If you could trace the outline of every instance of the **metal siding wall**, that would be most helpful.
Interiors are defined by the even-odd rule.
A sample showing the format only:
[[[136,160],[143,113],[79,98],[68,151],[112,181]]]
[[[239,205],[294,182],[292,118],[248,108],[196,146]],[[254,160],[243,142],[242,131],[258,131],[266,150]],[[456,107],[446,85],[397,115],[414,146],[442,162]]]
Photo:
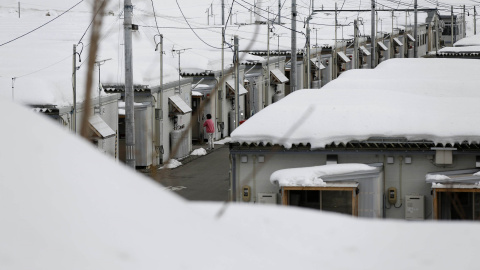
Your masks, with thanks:
[[[454,164],[450,166],[435,166],[431,160],[435,157],[431,154],[425,153],[413,153],[392,154],[385,153],[385,157],[392,156],[395,160],[395,164],[385,164],[384,168],[385,172],[385,187],[383,187],[383,181],[381,177],[373,181],[371,186],[361,184],[361,189],[373,190],[374,193],[380,193],[381,197],[374,194],[374,202],[369,204],[364,203],[365,208],[369,208],[372,204],[379,205],[383,205],[383,191],[390,187],[397,187],[397,196],[401,195],[403,204],[400,208],[400,197],[398,198],[397,203],[398,208],[392,207],[386,210],[386,218],[400,219],[404,219],[405,205],[404,201],[405,195],[425,195],[425,215],[426,219],[432,219],[432,205],[431,186],[425,182],[425,175],[430,172],[450,170],[454,170],[475,168],[475,154],[465,155],[454,154]],[[281,169],[324,165],[326,162],[326,154],[316,153],[303,154],[305,153],[285,154],[266,153],[257,155],[265,155],[265,163],[255,163],[255,174],[252,173],[253,169],[253,158],[254,154],[248,154],[248,163],[241,163],[240,158],[243,154],[238,155],[237,164],[238,171],[237,176],[237,196],[241,196],[241,185],[252,185],[252,195],[262,192],[271,192],[279,194],[279,187],[270,183],[270,175],[274,172]],[[371,153],[349,153],[338,155],[339,163],[384,163],[384,155]],[[400,170],[400,157],[404,158],[406,156],[412,157],[412,164],[405,164],[402,160],[402,191],[399,190]],[[381,216],[383,214],[376,212],[371,215]],[[359,198],[359,204],[364,198]],[[241,197],[237,197],[239,201],[241,201]]]

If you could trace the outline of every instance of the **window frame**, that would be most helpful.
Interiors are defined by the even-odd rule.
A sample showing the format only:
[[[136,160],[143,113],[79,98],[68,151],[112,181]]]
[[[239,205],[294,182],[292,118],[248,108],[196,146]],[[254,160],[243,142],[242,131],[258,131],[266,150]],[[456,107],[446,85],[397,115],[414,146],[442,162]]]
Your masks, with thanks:
[[[290,206],[290,191],[346,191],[352,193],[351,200],[352,198],[352,216],[358,217],[358,197],[359,191],[358,186],[338,187],[323,187],[325,186],[320,187],[316,186],[312,187],[292,186],[282,187],[281,191],[282,197],[281,205]],[[325,211],[321,209],[317,210]]]
[[[442,202],[440,201],[442,197],[441,194],[454,193],[475,193],[474,196],[480,196],[480,189],[476,188],[453,188],[455,187],[450,188],[446,187],[447,188],[436,188],[432,189],[433,201],[433,219],[438,220],[450,220],[448,219],[442,219],[441,216],[441,208]],[[467,220],[472,220],[470,219],[464,219]]]

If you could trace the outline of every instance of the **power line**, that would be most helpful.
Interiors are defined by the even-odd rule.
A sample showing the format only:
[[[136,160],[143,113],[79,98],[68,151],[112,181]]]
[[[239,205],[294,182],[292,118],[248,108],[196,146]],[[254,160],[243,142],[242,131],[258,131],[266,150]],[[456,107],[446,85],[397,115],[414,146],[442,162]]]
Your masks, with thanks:
[[[155,13],[155,9],[154,5],[153,0],[151,0],[152,7],[154,19],[155,19],[156,28],[157,28],[158,35],[161,35],[159,30],[158,25],[157,18]]]
[[[105,3],[105,0],[103,0],[102,6],[101,4],[99,8],[97,11],[96,11],[94,16],[92,20],[81,37],[77,44],[78,45],[79,45],[87,32],[90,27],[93,23],[98,13],[101,8]]]
[[[260,14],[254,11],[255,14],[263,18],[268,20],[269,19]],[[279,26],[289,30],[292,31],[294,31],[290,28],[280,24]],[[238,2],[236,3],[238,4],[248,10],[249,10],[248,8]],[[305,33],[299,31],[295,31],[295,32],[300,34],[305,35]],[[240,0],[243,2],[246,2],[242,0]]]
[[[202,39],[195,31],[191,26],[184,14],[178,2],[178,0],[176,0],[176,3],[185,21],[188,25],[194,34],[196,35],[198,39],[208,46],[215,49],[219,49],[221,50],[223,48],[216,47],[209,44]],[[233,47],[230,44],[229,48]]]
[[[66,60],[67,59],[71,58],[71,55],[68,56],[54,63],[40,69],[23,75],[22,75],[14,78],[21,78],[38,72],[42,71],[55,65],[60,63],[61,62]]]
[[[0,44],[0,47],[10,43],[23,37],[39,29],[57,19],[69,11],[77,6],[85,0],[81,0],[76,4],[59,15],[51,20],[30,31],[26,33],[11,40],[4,43]]]

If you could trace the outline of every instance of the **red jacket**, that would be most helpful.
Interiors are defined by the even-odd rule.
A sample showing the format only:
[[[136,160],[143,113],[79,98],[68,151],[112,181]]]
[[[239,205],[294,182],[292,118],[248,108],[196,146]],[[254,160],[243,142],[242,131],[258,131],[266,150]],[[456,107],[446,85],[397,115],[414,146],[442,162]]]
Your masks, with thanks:
[[[213,123],[212,119],[208,119],[204,122],[203,127],[206,127],[206,132],[209,133],[214,133],[215,130],[214,125],[214,121]]]

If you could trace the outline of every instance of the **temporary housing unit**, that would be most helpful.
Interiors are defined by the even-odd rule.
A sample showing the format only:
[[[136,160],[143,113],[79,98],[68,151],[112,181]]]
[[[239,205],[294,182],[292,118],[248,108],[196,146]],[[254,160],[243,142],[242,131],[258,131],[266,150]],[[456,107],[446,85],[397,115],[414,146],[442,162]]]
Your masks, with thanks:
[[[116,94],[108,94],[91,100],[89,113],[91,114],[88,121],[89,135],[89,140],[98,148],[100,152],[104,153],[117,159],[119,158],[118,150],[118,119],[117,115],[118,109],[118,104],[117,102],[121,95]],[[54,119],[66,128],[79,134],[82,127],[82,120],[85,114],[85,101],[76,103],[76,121],[74,121],[74,106],[38,105],[29,105],[37,112],[42,113]]]
[[[278,56],[276,57],[267,57],[265,61],[244,63],[246,67],[244,78],[245,83],[245,87],[250,93],[246,95],[245,114],[245,118],[247,119],[267,106],[281,99],[285,94],[285,85],[289,80],[285,75],[285,56]]]
[[[216,140],[226,137],[235,129],[235,93],[236,89],[235,80],[235,76],[230,69],[224,71],[225,79],[222,80],[222,71],[188,71],[186,70],[181,73],[182,77],[190,78],[196,86],[194,90],[202,94],[202,96],[196,96],[194,100],[194,110],[198,112],[199,116],[194,119],[197,126],[202,125],[205,120],[207,114],[211,114],[216,128],[214,138]],[[240,121],[245,120],[245,100],[248,92],[245,88],[244,83],[244,77],[245,65],[239,65],[239,108],[238,112]],[[200,140],[207,138],[203,128],[202,129],[203,135],[199,135]],[[223,81],[222,85],[218,84]]]
[[[234,202],[289,204],[332,210],[359,216],[379,217],[414,220],[419,219],[446,218],[446,215],[434,215],[435,208],[451,202],[452,209],[456,212],[455,200],[438,202],[432,195],[432,187],[436,187],[427,175],[442,174],[446,171],[480,170],[480,128],[474,124],[480,114],[475,108],[480,99],[478,88],[480,80],[475,73],[479,65],[477,60],[449,59],[420,59],[391,59],[382,63],[373,70],[350,70],[328,84],[320,91],[313,89],[299,90],[265,109],[251,118],[232,134],[230,150],[232,164],[231,179],[231,195]],[[351,211],[345,212],[345,205],[357,207]],[[358,169],[359,164],[368,165],[367,169]]]
[[[464,38],[454,44],[454,47],[445,47],[441,49],[435,54],[431,52],[430,56],[440,58],[453,58],[476,59],[480,59],[480,35],[476,35]]]
[[[134,85],[134,107],[136,166],[141,167],[154,166],[165,163],[172,153],[173,146],[178,145],[178,149],[173,153],[172,157],[177,159],[185,157],[192,151],[191,141],[191,131],[188,127],[191,119],[191,79],[187,78],[179,81],[163,84],[162,86]],[[121,160],[124,160],[125,156],[124,148],[125,144],[125,110],[123,105],[118,114],[120,129]],[[124,85],[108,84],[104,84],[104,88],[107,93],[121,93],[123,102],[125,97],[124,89]]]
[[[465,17],[460,13],[456,14],[444,12],[440,14],[440,20],[443,21],[444,25],[441,37],[441,42],[443,46],[454,46],[452,45],[466,36],[466,32]]]

